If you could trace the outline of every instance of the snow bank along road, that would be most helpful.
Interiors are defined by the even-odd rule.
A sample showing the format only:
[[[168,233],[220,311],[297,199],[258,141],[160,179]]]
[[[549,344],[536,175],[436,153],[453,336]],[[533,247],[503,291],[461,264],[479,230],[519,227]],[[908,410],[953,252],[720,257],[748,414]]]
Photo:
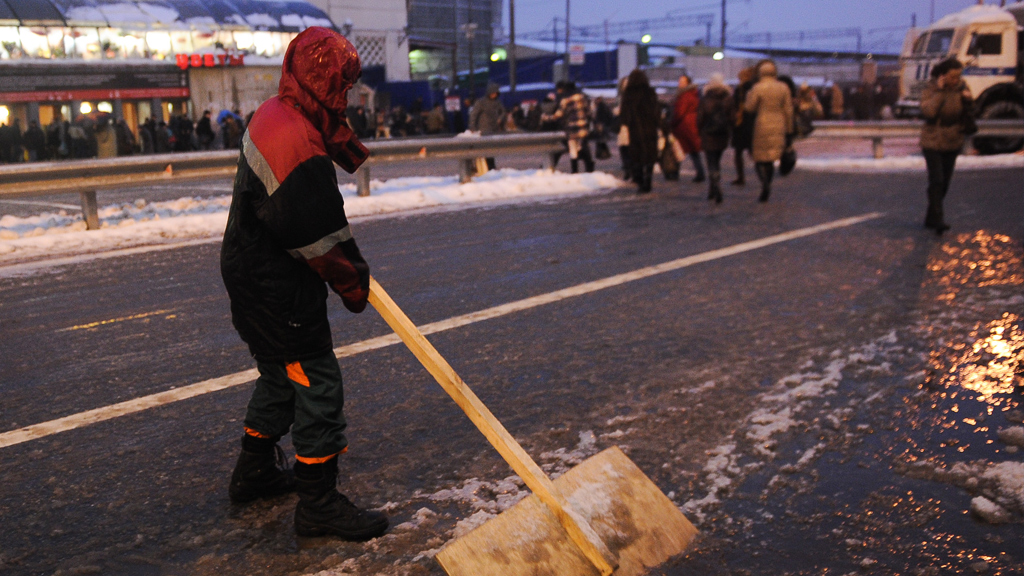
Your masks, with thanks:
[[[781,182],[771,204],[756,205],[753,191],[731,192],[721,208],[708,206],[698,186],[663,187],[646,199],[623,190],[560,201],[360,222],[355,230],[375,274],[418,323],[435,326],[433,342],[547,470],[556,474],[604,446],[618,443],[705,531],[695,552],[663,568],[665,574],[855,571],[898,573],[945,568],[1019,574],[1022,509],[1015,482],[1024,482],[1014,447],[1020,396],[1013,393],[1023,352],[1020,170],[958,174],[948,209],[955,229],[942,240],[919,229],[920,175],[842,177],[801,172]],[[0,449],[0,519],[0,565],[9,573],[228,574],[440,574],[430,556],[444,543],[523,496],[523,488],[403,348],[367,346],[388,339],[386,327],[372,312],[353,317],[331,302],[338,350],[367,349],[344,358],[351,442],[343,486],[357,501],[385,507],[395,518],[393,531],[375,542],[296,541],[290,530],[291,498],[244,508],[230,507],[223,487],[233,463],[248,386],[233,387]],[[0,279],[4,439],[30,426],[246,371],[252,366],[231,328],[217,270],[216,243],[42,270],[29,276]],[[474,313],[533,298],[549,302],[470,324]],[[629,280],[597,291],[575,289],[610,278]],[[846,224],[797,237],[791,233],[825,223]]]

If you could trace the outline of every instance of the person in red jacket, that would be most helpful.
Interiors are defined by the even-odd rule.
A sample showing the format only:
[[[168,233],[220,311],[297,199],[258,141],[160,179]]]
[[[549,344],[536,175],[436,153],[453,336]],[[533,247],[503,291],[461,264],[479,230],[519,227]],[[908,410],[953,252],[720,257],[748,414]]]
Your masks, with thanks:
[[[700,99],[698,87],[692,83],[691,78],[685,74],[679,78],[679,90],[675,100],[673,112],[673,134],[680,144],[684,152],[689,156],[693,163],[696,171],[696,177],[692,180],[696,183],[705,182],[705,172],[700,153],[702,149],[700,136],[697,124],[697,118]]]
[[[237,503],[298,491],[294,528],[300,536],[334,535],[349,540],[364,540],[383,534],[389,521],[383,513],[359,509],[337,490],[338,456],[347,450],[341,372],[335,356],[326,305],[328,287],[340,296],[345,307],[356,314],[365,309],[369,292],[369,268],[355,243],[338,186],[334,163],[352,174],[369,155],[346,123],[347,91],[362,73],[359,58],[351,43],[333,30],[315,27],[303,31],[291,42],[286,52],[278,94],[257,109],[243,134],[231,205],[221,251],[221,272],[231,303],[232,323],[256,360],[259,375],[245,416],[242,449],[229,485],[229,497]],[[283,454],[276,443],[290,430],[296,454],[294,475],[282,467]]]

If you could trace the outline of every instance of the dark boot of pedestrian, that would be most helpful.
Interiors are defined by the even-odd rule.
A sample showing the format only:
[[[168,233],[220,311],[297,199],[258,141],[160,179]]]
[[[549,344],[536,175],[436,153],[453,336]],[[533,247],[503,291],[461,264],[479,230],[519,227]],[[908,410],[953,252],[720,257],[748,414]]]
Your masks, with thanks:
[[[941,204],[937,205],[930,202],[927,209],[924,225],[925,227],[933,230],[940,235],[947,231],[950,227],[944,220],[943,209]]]
[[[242,449],[232,475],[229,487],[229,498],[236,503],[243,503],[262,498],[270,498],[296,491],[296,485],[293,471],[287,468],[285,457],[275,438],[260,438],[246,434],[242,440]]]
[[[693,180],[694,183],[703,183],[706,179],[704,166],[699,152],[691,152],[689,155],[694,165],[696,175]]]
[[[646,193],[651,192],[653,187],[653,164],[643,166],[642,177],[642,181],[640,185],[640,191]]]
[[[758,162],[755,166],[758,176],[762,183],[762,191],[758,199],[759,202],[764,203],[768,201],[771,193],[771,185],[774,173],[774,164],[771,162]]]
[[[305,537],[334,536],[350,541],[362,541],[372,539],[384,533],[389,525],[388,517],[380,512],[359,509],[345,496],[337,491],[338,460],[336,456],[325,462],[314,464],[296,463],[295,469],[299,501],[296,506],[294,523],[297,535]]]
[[[736,179],[731,182],[732,185],[737,186],[745,186],[745,173],[744,160],[742,155],[742,151],[738,150],[735,154],[735,167],[737,176]]]
[[[713,201],[717,204],[721,204],[723,201],[723,196],[720,184],[721,174],[719,171],[709,170],[708,177],[709,175],[709,194],[708,199]]]

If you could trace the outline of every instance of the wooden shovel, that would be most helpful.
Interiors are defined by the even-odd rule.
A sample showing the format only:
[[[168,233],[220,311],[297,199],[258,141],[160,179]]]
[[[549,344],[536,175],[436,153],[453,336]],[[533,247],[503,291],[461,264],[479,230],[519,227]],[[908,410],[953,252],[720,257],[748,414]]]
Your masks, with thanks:
[[[370,279],[369,301],[399,337],[526,484],[534,494],[469,533],[447,544],[435,557],[451,576],[500,576],[638,575],[682,552],[697,532],[680,510],[615,446],[591,457],[552,482],[464,382],[374,279]]]

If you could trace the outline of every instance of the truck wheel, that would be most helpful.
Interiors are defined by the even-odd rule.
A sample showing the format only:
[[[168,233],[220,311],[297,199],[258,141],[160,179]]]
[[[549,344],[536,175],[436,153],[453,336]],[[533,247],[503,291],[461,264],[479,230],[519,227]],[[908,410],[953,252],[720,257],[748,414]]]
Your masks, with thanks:
[[[983,137],[974,139],[974,147],[981,154],[999,154],[1016,152],[1024,146],[1024,139],[1018,138],[1007,138]],[[1005,100],[991,103],[978,115],[978,119],[1024,119],[1024,106],[1014,101]]]

